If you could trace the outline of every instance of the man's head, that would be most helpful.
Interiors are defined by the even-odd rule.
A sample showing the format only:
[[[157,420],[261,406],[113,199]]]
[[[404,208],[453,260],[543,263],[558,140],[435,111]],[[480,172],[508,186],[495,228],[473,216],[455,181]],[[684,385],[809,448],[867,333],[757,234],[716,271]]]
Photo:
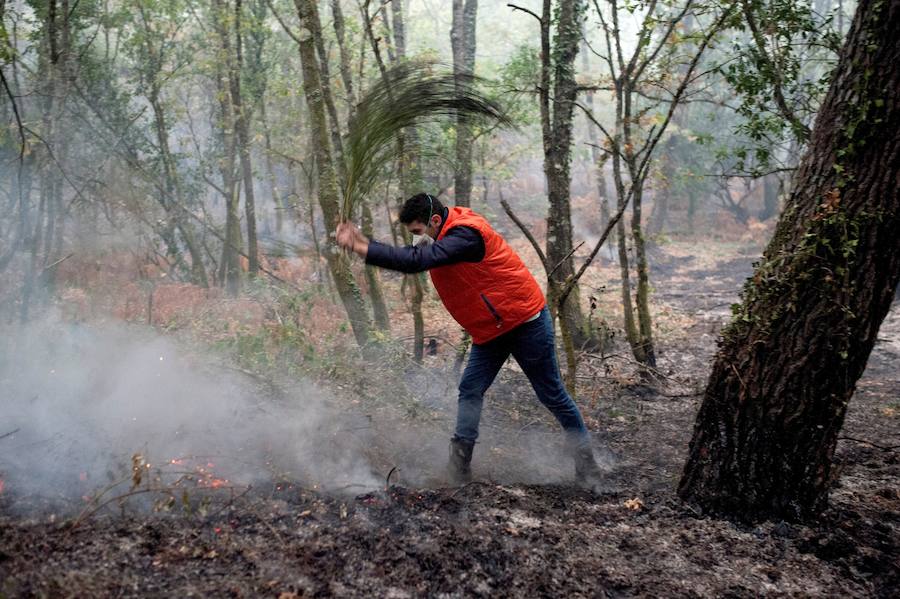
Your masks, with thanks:
[[[411,197],[404,203],[399,216],[400,222],[404,224],[409,232],[417,237],[428,235],[431,239],[435,239],[443,223],[443,205],[438,199],[428,194],[421,193]]]

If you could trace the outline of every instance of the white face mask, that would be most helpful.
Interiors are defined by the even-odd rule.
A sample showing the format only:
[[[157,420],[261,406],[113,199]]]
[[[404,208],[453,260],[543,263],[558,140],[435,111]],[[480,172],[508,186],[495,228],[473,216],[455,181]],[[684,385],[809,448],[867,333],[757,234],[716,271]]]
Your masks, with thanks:
[[[413,234],[412,238],[412,242],[413,246],[420,247],[426,247],[434,243],[434,239],[430,236],[426,234],[420,235]]]

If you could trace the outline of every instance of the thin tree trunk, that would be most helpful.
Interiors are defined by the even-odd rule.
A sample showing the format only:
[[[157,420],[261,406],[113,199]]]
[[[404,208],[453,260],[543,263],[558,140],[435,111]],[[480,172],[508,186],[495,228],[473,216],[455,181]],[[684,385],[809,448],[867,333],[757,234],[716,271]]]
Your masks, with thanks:
[[[623,321],[626,337],[635,359],[640,363],[644,363],[646,358],[642,351],[642,347],[639,341],[639,336],[631,294],[630,268],[628,256],[626,232],[624,218],[617,223],[618,258],[620,270],[622,303],[624,317]],[[623,206],[620,200],[619,209]],[[624,194],[618,196],[623,199]]]
[[[270,190],[274,212],[276,233],[280,234],[283,232],[284,214],[288,207],[283,200],[274,167],[274,163],[272,158],[273,152],[271,140],[271,131],[268,119],[265,99],[261,99],[259,104],[260,110],[260,118],[263,131],[264,140],[266,169]]]
[[[675,174],[674,156],[677,146],[676,137],[673,133],[667,141],[664,147],[663,155],[660,157],[658,170],[659,174],[654,195],[654,207],[647,226],[648,234],[652,237],[660,235],[664,230],[668,217],[669,207],[673,190],[673,181]]]
[[[725,329],[697,419],[679,492],[683,498],[708,510],[747,519],[766,517],[792,518],[814,515],[826,506],[829,488],[837,475],[831,464],[850,398],[876,340],[878,329],[889,308],[900,278],[900,139],[900,49],[895,38],[900,26],[900,0],[861,0],[817,119],[806,154],[799,167],[777,229],[751,279],[747,281],[732,323]]]
[[[383,291],[380,280],[378,269],[368,264],[365,269],[365,274],[373,307],[373,311],[375,326],[380,330],[386,332],[390,330],[390,320]],[[363,234],[370,238],[373,236],[373,229],[374,219],[370,208],[368,202],[362,202],[362,228]]]
[[[422,186],[421,175],[416,157],[418,144],[415,127],[411,127],[399,134],[397,140],[399,160],[398,167],[401,191],[408,196],[417,192]],[[404,283],[400,292],[411,280],[413,289],[410,308],[414,323],[413,352],[415,361],[421,363],[424,356],[424,318],[422,312],[422,305],[424,298],[424,278],[422,274],[404,276]],[[366,32],[384,83],[390,90],[385,67],[373,30],[366,4],[361,7]],[[403,24],[403,12],[401,0],[393,0],[397,3],[392,2],[392,9],[395,20],[395,29],[401,33],[397,39],[397,60],[405,60],[405,28]],[[408,232],[403,229],[404,241],[409,243],[410,239]]]
[[[763,190],[764,202],[763,208],[759,215],[759,220],[764,221],[777,215],[779,210],[778,202],[779,190],[779,181],[775,174],[766,175],[763,182],[764,188]]]
[[[340,4],[340,0],[331,0],[331,5],[333,21],[333,26],[337,40],[340,58],[340,67],[341,77],[344,87],[345,96],[349,109],[350,115],[354,114],[356,102],[353,85],[350,61],[350,54],[345,39],[345,29],[343,13]]]
[[[243,100],[241,85],[241,76],[243,65],[242,19],[243,15],[242,0],[235,0],[233,18],[234,36],[234,57],[231,56],[228,40],[230,27],[226,27],[226,35],[223,49],[226,53],[226,62],[229,66],[228,71],[229,87],[238,145],[243,184],[247,239],[248,273],[251,278],[257,276],[259,271],[259,263],[253,175],[250,151],[250,138],[249,129],[250,111]]]
[[[222,188],[226,205],[226,219],[219,278],[230,295],[237,295],[240,289],[241,281],[240,256],[242,245],[239,212],[239,195],[238,182],[235,169],[237,160],[236,120],[230,95],[228,68],[217,61],[216,70],[217,97],[219,104],[219,119],[218,130],[222,138],[223,154],[219,161],[219,167],[223,183]],[[228,17],[221,0],[215,0],[213,20],[223,52],[226,56],[230,55],[230,45],[228,29],[225,23]]]
[[[649,295],[650,291],[649,276],[649,269],[646,254],[646,245],[641,225],[642,219],[642,183],[635,188],[632,199],[632,238],[635,251],[635,260],[638,277],[636,295],[636,304],[638,319],[638,329],[640,352],[644,357],[643,363],[655,369],[656,361],[654,345],[652,337],[652,322],[649,310]]]
[[[191,259],[191,280],[194,284],[204,287],[209,287],[209,282],[200,247],[196,240],[196,235],[193,227],[183,214],[187,208],[178,177],[177,168],[172,157],[168,135],[168,125],[165,118],[165,114],[159,98],[160,91],[154,84],[148,97],[149,102],[154,113],[154,120],[156,135],[163,167],[164,186],[167,198],[161,198],[163,207],[180,234]],[[173,201],[179,205],[173,206]]]
[[[423,183],[419,159],[419,145],[417,128],[413,126],[403,132],[399,141],[401,158],[400,175],[401,184],[405,196],[409,197],[422,190]],[[411,304],[414,323],[414,360],[418,363],[422,363],[424,356],[424,316],[422,310],[426,285],[424,272],[407,276],[412,282],[413,290]],[[394,36],[394,44],[398,61],[406,60],[406,42],[402,0],[391,0]]]
[[[316,164],[318,196],[327,231],[335,230],[340,220],[340,213],[338,191],[331,151],[315,40],[312,35],[299,38],[298,44],[303,74],[303,84],[309,112],[311,137]],[[326,252],[326,257],[340,297],[343,303],[357,342],[361,347],[370,339],[371,323],[361,293],[353,278],[347,253],[339,251],[329,236],[329,246]],[[316,25],[318,20],[315,0],[294,0],[301,26],[311,33],[319,30]]]
[[[606,178],[604,169],[610,155],[600,150],[600,140],[597,134],[597,127],[591,119],[587,119],[587,127],[596,186],[597,190],[600,215],[600,230],[604,230],[611,216]],[[586,74],[590,71],[589,55],[586,42],[582,39],[581,47],[582,61],[582,69]],[[585,103],[589,111],[593,114],[594,106],[594,92],[588,89],[585,93]],[[611,234],[608,243],[615,243],[615,235]]]

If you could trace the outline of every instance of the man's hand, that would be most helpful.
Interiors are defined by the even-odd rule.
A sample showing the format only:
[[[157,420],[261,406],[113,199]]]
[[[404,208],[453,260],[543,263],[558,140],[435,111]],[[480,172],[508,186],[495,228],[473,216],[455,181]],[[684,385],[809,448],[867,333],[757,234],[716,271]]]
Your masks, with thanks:
[[[339,223],[335,234],[338,245],[354,252],[365,258],[368,251],[369,240],[359,231],[355,225],[349,222]]]

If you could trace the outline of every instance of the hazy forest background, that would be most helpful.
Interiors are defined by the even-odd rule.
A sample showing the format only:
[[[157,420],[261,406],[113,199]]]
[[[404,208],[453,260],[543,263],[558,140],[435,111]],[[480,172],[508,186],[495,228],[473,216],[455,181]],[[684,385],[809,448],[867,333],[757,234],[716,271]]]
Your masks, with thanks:
[[[897,440],[900,316],[891,307],[900,274],[898,108],[898,0],[523,0],[512,2],[442,0],[0,0],[0,403],[0,505],[12,512],[103,514],[133,495],[147,495],[154,510],[207,518],[238,509],[234,495],[264,479],[272,494],[303,489],[287,503],[351,536],[355,512],[379,503],[378,489],[441,489],[458,379],[471,342],[442,307],[427,277],[379,271],[335,247],[333,231],[346,218],[381,242],[410,242],[396,215],[404,199],[421,191],[483,214],[520,254],[544,288],[555,320],[560,366],[610,472],[610,505],[663,522],[714,513],[742,521],[803,519],[829,509],[828,498],[890,525],[841,533],[872,551],[848,552],[830,525],[764,533],[836,550],[788,581],[766,570],[696,588],[713,595],[729,585],[793,592],[816,579],[825,593],[885,593],[897,579]],[[363,98],[403,70],[472,87],[503,109],[511,123],[444,115],[404,128],[370,184],[349,201],[350,133]],[[572,478],[552,420],[535,400],[521,371],[510,361],[488,395],[475,478],[502,485],[565,485]],[[655,572],[627,563],[629,592],[668,593],[677,587],[641,582]],[[474,486],[461,495],[422,490],[438,506],[468,498],[491,503],[499,493]],[[556,490],[530,491],[543,520],[558,517]],[[65,583],[27,574],[6,591],[64,588]],[[313,576],[289,590],[340,591]],[[425,575],[429,592],[458,583]],[[262,581],[249,577],[234,586],[256,594]],[[475,546],[494,533],[469,527]],[[227,490],[231,501],[216,512],[209,506]],[[359,593],[388,588],[343,581]],[[401,567],[392,584],[412,589]],[[492,573],[486,588],[503,588],[503,577]],[[706,576],[702,560],[686,576]],[[745,558],[771,560],[764,549]],[[513,529],[535,528],[528,516]],[[589,499],[562,495],[583,508]],[[368,492],[366,500],[333,499]]]

